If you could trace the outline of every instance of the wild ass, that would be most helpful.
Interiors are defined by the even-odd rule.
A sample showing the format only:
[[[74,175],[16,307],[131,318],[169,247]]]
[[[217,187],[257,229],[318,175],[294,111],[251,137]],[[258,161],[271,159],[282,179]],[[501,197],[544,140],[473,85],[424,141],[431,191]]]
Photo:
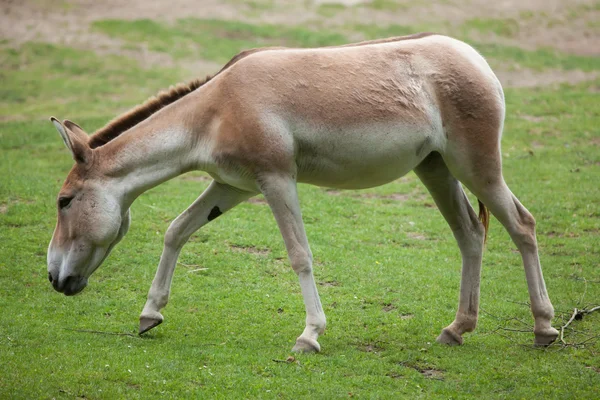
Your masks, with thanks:
[[[481,261],[490,210],[504,226],[521,253],[529,289],[536,345],[548,345],[559,334],[551,325],[554,311],[547,293],[538,256],[534,218],[510,191],[502,177],[500,143],[505,110],[502,86],[484,59],[470,45],[441,35],[423,34],[334,47],[313,49],[260,48],[239,54],[212,78],[173,88],[116,119],[90,137],[74,122],[51,119],[76,161],[58,195],[58,221],[48,251],[49,279],[56,290],[70,296],[82,291],[90,276],[127,232],[130,222],[129,207],[141,193],[169,179],[194,169],[208,172],[214,180],[199,198],[171,224],[166,233],[161,259],[140,318],[140,334],[162,323],[161,309],[167,304],[173,273],[180,250],[194,231],[251,197],[262,192],[272,210],[284,240],[292,268],[298,275],[306,310],[306,327],[295,343],[293,351],[320,351],[318,337],[325,329],[326,321],[312,273],[312,255],[303,225],[297,193],[297,182],[336,188],[357,189],[378,186],[397,179],[413,169],[421,179],[453,231],[462,256],[462,275],[458,309],[455,319],[437,338],[440,343],[461,344],[463,333],[475,330],[478,315]],[[479,218],[471,207],[460,182],[479,198]]]

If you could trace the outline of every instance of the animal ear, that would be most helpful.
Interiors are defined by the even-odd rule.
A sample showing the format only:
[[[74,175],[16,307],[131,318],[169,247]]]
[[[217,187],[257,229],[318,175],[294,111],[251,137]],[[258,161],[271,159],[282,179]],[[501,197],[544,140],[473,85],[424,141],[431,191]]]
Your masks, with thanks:
[[[92,154],[92,150],[87,143],[88,139],[88,136],[83,129],[73,122],[66,120],[62,123],[54,117],[49,118],[60,134],[66,146],[71,152],[74,159],[77,163],[86,163],[90,161]]]

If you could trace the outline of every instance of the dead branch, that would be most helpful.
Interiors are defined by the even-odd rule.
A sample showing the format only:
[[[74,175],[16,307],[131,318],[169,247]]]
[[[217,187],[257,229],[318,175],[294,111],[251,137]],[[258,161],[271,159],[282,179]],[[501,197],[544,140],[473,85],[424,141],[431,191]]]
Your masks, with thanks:
[[[587,285],[588,287],[587,279],[585,278],[583,278],[584,286],[584,290],[581,296],[579,301],[579,305],[583,304],[583,301],[587,292]]]
[[[509,328],[500,327],[502,328],[498,328],[501,330],[514,332],[527,333],[532,333],[533,331],[531,329],[525,330]]]
[[[181,262],[177,262],[178,265],[181,265],[185,267],[201,267],[201,265],[193,264],[188,264]]]
[[[595,311],[596,311],[600,310],[600,306],[596,306],[591,309],[587,310],[584,310],[586,309],[579,311],[583,314],[589,314]]]
[[[584,315],[589,314],[598,310],[600,310],[600,306],[595,306],[594,308],[588,309],[579,310],[576,308],[573,309],[573,312],[567,323],[562,326],[560,330],[560,342],[567,346],[567,344],[564,339],[564,332],[567,327],[575,320],[579,320],[583,319]],[[598,336],[589,338],[579,344],[585,343],[592,339],[593,339]]]
[[[576,317],[578,313],[578,309],[576,308],[574,308],[573,312],[570,318],[566,324],[561,327],[560,332],[560,340],[564,345],[568,344],[564,341],[564,331],[571,323]]]

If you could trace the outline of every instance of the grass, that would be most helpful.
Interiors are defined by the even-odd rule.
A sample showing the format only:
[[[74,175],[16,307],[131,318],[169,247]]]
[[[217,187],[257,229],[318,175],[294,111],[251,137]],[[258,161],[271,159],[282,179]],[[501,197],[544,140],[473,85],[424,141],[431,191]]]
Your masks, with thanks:
[[[265,25],[234,21],[190,19],[178,20],[174,25],[148,20],[125,21],[119,20],[103,20],[94,22],[93,27],[98,31],[125,41],[131,45],[146,43],[151,50],[168,53],[177,59],[193,59],[199,57],[223,63],[243,49],[268,46],[313,47],[335,45],[348,42],[347,36],[351,33],[361,34],[367,39],[405,35],[417,32],[430,30],[443,33],[452,29],[442,24],[438,27],[393,25],[383,26],[364,24],[352,24],[345,27],[343,33],[321,29],[317,30],[306,27],[289,26],[266,24]],[[593,71],[598,69],[599,63],[598,58],[567,54],[553,49],[545,48],[534,50],[527,50],[514,46],[502,45],[494,43],[480,43],[469,41],[491,62],[492,66],[511,64],[521,68],[530,68],[535,70],[554,69],[580,69],[584,71]],[[464,33],[476,26],[483,28],[486,24],[479,23],[475,26],[471,23],[460,28]],[[488,29],[495,30],[494,25]]]
[[[47,117],[71,118],[92,132],[126,104],[140,102],[150,93],[181,79],[177,70],[143,68],[123,57],[102,58],[88,52],[30,42],[18,50],[2,47],[2,121],[0,125],[0,268],[2,323],[0,327],[0,398],[298,398],[532,398],[593,398],[600,383],[599,342],[594,339],[581,346],[532,349],[532,333],[496,329],[528,330],[532,327],[525,280],[519,256],[504,230],[493,219],[482,271],[482,311],[477,331],[466,336],[464,347],[439,346],[433,342],[440,329],[453,319],[459,287],[460,257],[451,232],[414,174],[373,190],[340,193],[310,186],[300,186],[301,203],[315,261],[315,274],[329,323],[321,354],[296,356],[295,362],[283,362],[303,326],[304,312],[298,282],[289,265],[276,225],[266,204],[246,202],[196,233],[182,252],[164,324],[141,339],[135,335],[137,320],[154,274],[168,223],[209,184],[204,174],[194,173],[179,177],[144,194],[132,207],[133,224],[127,237],[91,279],[83,295],[68,298],[53,291],[46,277],[45,253],[55,222],[55,196],[73,162]],[[600,122],[595,81],[575,86],[506,90],[507,116],[503,146],[505,176],[511,188],[537,218],[540,251],[549,292],[557,311],[555,326],[563,325],[573,309],[600,304],[600,226],[598,174]],[[144,37],[156,51],[179,52],[198,40],[212,60],[224,60],[244,46],[284,43],[298,45],[338,43],[344,36],[301,28],[187,20],[169,26],[146,21],[98,21],[96,28],[126,41]],[[526,52],[529,66],[592,70],[598,66],[584,57],[562,56],[552,51]],[[575,322],[565,336],[569,343],[581,342],[600,332],[600,313]],[[490,49],[516,59],[517,51]],[[85,330],[132,334],[118,335],[91,333]],[[410,194],[406,200],[393,199],[396,193]]]
[[[35,43],[27,43],[16,49],[6,46],[2,46],[2,70],[0,74],[3,84],[0,90],[0,114],[5,118],[46,118],[54,113],[65,118],[72,116],[86,117],[97,116],[106,117],[107,111],[122,109],[143,98],[155,94],[157,87],[167,87],[180,78],[181,72],[174,69],[161,68],[147,69],[141,68],[136,61],[122,57],[108,56],[100,56],[90,51],[82,51],[49,44]]]
[[[463,23],[462,26],[468,34],[471,29],[480,32],[492,32],[500,36],[513,37],[519,33],[519,25],[517,20],[508,18],[508,19],[478,18],[474,18]]]
[[[338,13],[345,10],[347,8],[344,4],[340,3],[320,3],[317,9],[317,13],[325,17],[332,17],[336,15]]]
[[[391,0],[372,0],[359,5],[369,8],[380,11],[392,11],[405,10],[409,8],[409,5],[397,1]]]
[[[166,24],[148,20],[127,21],[115,20],[95,21],[93,28],[106,34],[136,43],[146,42],[151,50],[166,52],[177,58],[190,58],[199,57],[224,63],[243,49],[268,46],[309,47],[317,47],[344,43],[346,37],[337,33],[324,31],[318,32],[303,27],[276,25],[258,25],[239,21],[205,20],[191,18],[179,20],[174,24]]]

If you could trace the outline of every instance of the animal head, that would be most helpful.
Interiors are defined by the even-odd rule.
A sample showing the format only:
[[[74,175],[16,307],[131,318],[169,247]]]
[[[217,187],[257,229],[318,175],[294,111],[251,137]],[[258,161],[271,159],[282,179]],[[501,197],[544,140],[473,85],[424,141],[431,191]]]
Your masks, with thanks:
[[[76,124],[66,119],[63,123],[52,117],[51,120],[71,153],[75,163],[60,190],[57,200],[57,222],[47,253],[48,277],[54,288],[65,295],[75,295],[87,286],[88,278],[101,264],[116,244],[121,240],[128,230],[130,222],[129,208],[123,209],[118,193],[111,189],[110,179],[104,175],[98,166],[99,160],[98,150],[90,148],[88,144],[88,135]]]

